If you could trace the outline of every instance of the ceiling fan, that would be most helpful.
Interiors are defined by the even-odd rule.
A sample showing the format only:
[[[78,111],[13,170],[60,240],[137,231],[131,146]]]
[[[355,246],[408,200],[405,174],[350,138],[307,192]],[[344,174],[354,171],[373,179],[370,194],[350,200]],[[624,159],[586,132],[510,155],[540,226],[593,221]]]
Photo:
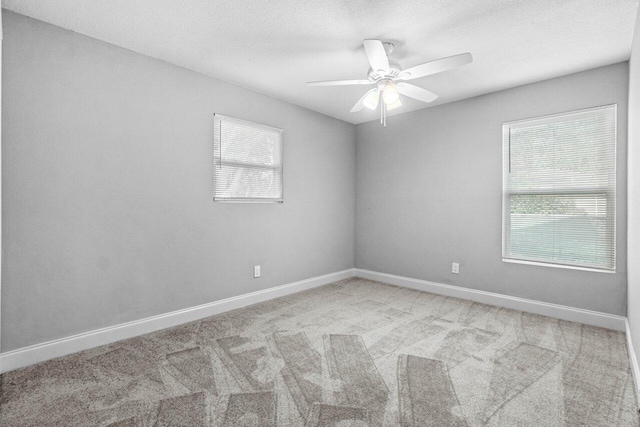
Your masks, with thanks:
[[[400,94],[425,102],[433,102],[439,95],[404,81],[430,75],[449,70],[472,62],[473,58],[470,53],[459,54],[425,63],[403,70],[398,62],[389,59],[388,55],[392,53],[394,44],[377,40],[369,39],[363,41],[364,49],[370,65],[367,79],[359,80],[344,80],[307,82],[308,86],[362,85],[377,85],[362,96],[350,111],[356,113],[364,107],[375,110],[380,103],[381,123],[386,126],[386,112],[401,106]]]

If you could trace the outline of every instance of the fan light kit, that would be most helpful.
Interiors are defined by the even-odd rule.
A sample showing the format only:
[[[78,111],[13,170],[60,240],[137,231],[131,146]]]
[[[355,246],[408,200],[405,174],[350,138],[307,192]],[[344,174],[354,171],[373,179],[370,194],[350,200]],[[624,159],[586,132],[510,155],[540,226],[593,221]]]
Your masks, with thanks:
[[[367,80],[344,80],[307,82],[308,86],[364,85],[377,85],[362,96],[351,110],[352,113],[360,111],[364,106],[374,111],[380,103],[380,111],[381,123],[386,127],[386,113],[402,105],[400,95],[404,95],[423,102],[431,102],[437,99],[437,95],[427,90],[403,81],[419,78],[449,70],[472,62],[472,55],[468,53],[460,54],[425,63],[403,70],[397,62],[389,59],[388,55],[392,53],[394,44],[370,39],[363,42],[366,55],[371,67],[370,67]]]

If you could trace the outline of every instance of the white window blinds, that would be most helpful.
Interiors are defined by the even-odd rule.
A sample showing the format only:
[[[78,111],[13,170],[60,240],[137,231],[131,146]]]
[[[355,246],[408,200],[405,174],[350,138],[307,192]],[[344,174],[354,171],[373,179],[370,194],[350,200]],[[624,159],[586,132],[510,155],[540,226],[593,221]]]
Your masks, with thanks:
[[[214,119],[214,201],[255,202],[283,202],[282,130],[238,119],[215,114]]]
[[[613,105],[546,117],[503,124],[503,151],[504,155],[503,182],[503,257],[506,261],[513,260],[529,261],[604,270],[615,270],[616,142],[616,105]]]

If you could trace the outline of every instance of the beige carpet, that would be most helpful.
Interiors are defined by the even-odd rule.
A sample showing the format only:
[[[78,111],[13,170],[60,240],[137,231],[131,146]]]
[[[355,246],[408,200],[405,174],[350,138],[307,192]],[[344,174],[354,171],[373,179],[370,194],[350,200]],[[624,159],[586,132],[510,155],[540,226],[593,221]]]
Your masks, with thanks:
[[[638,419],[624,335],[618,332],[357,279],[350,279],[195,322],[61,358],[3,375],[0,399],[0,425],[7,426],[254,426],[362,427],[367,426],[638,426]]]

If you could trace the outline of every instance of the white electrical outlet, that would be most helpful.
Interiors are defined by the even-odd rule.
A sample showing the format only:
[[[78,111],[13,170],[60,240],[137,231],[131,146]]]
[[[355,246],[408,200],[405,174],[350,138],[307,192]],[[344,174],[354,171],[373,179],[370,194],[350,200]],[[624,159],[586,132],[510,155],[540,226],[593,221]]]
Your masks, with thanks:
[[[457,274],[459,274],[459,263],[452,263],[452,273]]]
[[[254,266],[254,278],[259,278],[261,274],[261,268],[258,264],[257,266]]]

